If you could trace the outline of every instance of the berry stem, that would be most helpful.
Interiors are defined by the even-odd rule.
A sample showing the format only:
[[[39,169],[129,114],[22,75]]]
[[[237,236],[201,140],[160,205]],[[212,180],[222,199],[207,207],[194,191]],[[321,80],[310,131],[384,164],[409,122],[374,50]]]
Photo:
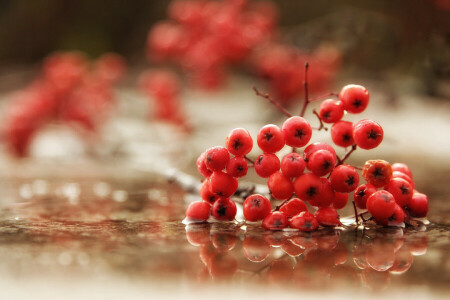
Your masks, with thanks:
[[[277,205],[273,211],[279,211],[280,208],[291,199],[286,199],[288,200],[284,200],[281,204]]]
[[[307,62],[305,62],[304,87],[304,101],[302,109],[300,113],[300,116],[303,117],[306,111],[306,109],[310,101],[309,99],[308,86],[308,76],[307,78],[308,73],[309,63]]]
[[[352,153],[357,149],[357,145],[355,144],[353,144],[351,150],[347,152],[343,158],[342,159],[338,158],[338,162],[337,162],[336,166],[342,165],[345,161],[345,160],[349,158]]]
[[[327,126],[326,128],[321,118],[320,117],[320,116],[314,108],[313,112],[314,116],[315,114],[318,119],[320,123],[320,126],[317,128],[317,127],[313,129],[316,129],[319,131],[323,129],[326,131],[328,131],[328,130]]]
[[[358,214],[356,206],[355,201],[352,201],[353,206],[354,210],[355,220],[357,227],[359,224]]]
[[[254,163],[254,160],[251,159],[245,155],[244,156],[244,157],[246,160],[254,165],[255,161]]]
[[[253,87],[254,92],[255,90],[256,95],[266,99],[270,102],[281,112],[286,116],[289,118],[292,117],[292,114],[287,111],[279,102],[275,100],[267,93],[263,93],[259,91],[256,87]]]
[[[322,100],[325,98],[331,97],[332,96],[337,97],[340,95],[337,93],[332,92],[325,94],[309,99],[309,102],[317,101]]]

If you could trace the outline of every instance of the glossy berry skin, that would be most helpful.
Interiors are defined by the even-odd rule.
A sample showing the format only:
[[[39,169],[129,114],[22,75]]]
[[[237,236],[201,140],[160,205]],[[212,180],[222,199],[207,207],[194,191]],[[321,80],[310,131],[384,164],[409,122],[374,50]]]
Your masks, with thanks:
[[[335,192],[333,189],[329,180],[325,178],[320,178],[321,184],[320,192],[316,198],[309,201],[309,202],[312,206],[319,207],[326,207],[331,205],[335,200]]]
[[[316,142],[309,145],[304,149],[303,156],[305,162],[309,160],[310,156],[315,152],[319,150],[326,150],[330,152],[333,156],[336,161],[336,153],[333,147],[326,143]]]
[[[336,158],[330,151],[326,150],[319,150],[314,152],[310,155],[306,167],[313,173],[318,176],[323,176],[329,173],[334,169],[336,162]]]
[[[358,85],[354,85],[350,85],[344,86],[339,94],[339,98],[343,103],[344,109],[350,113],[360,113],[365,110],[368,104],[369,100],[369,93],[365,87]]]
[[[359,176],[355,168],[349,165],[341,165],[336,167],[331,174],[330,179],[331,185],[336,192],[347,193],[352,191],[356,189],[359,183]]]
[[[407,206],[413,194],[413,189],[409,183],[405,180],[400,178],[392,178],[386,188],[387,191],[389,192],[393,195],[396,202],[400,207],[404,207]]]
[[[383,130],[381,126],[374,121],[365,119],[356,123],[353,128],[353,137],[356,144],[361,148],[367,150],[375,148],[382,142],[383,138]]]
[[[376,187],[371,184],[365,184],[361,185],[355,190],[354,195],[354,200],[357,207],[361,209],[366,209],[366,204],[367,200],[371,195],[377,191]]]
[[[281,230],[287,227],[288,225],[288,220],[285,214],[279,211],[274,211],[264,218],[262,225],[263,228],[269,230]]]
[[[348,193],[342,193],[336,192],[335,195],[335,199],[332,205],[334,209],[341,209],[345,207],[348,201]]]
[[[265,153],[274,153],[280,151],[284,147],[285,143],[285,139],[283,131],[277,126],[273,124],[269,124],[262,127],[257,136],[257,143],[261,150]]]
[[[307,211],[307,207],[305,203],[301,200],[298,198],[294,198],[288,201],[280,207],[279,211],[285,213],[285,214],[288,218],[292,218],[292,217],[297,215],[304,211]]]
[[[207,168],[205,162],[205,152],[198,157],[198,158],[196,162],[197,168],[200,174],[204,176],[205,177],[209,177],[212,173],[212,171]]]
[[[394,212],[395,207],[396,203],[394,197],[388,191],[381,190],[372,194],[367,200],[366,206],[369,212],[376,219],[385,219],[391,217]]]
[[[294,184],[294,190],[296,195],[301,199],[305,201],[310,201],[318,199],[322,190],[322,182],[319,176],[315,175],[311,173],[305,173],[295,179]]]
[[[415,185],[414,181],[406,174],[402,172],[398,171],[393,171],[392,179],[393,178],[400,178],[406,180],[411,186],[414,190]]]
[[[289,222],[289,226],[292,228],[297,229],[301,231],[308,232],[318,230],[316,229],[320,226],[314,215],[306,211],[305,211],[293,217]]]
[[[387,161],[381,160],[370,160],[365,162],[362,172],[362,176],[366,181],[368,183],[376,187],[377,188],[384,187],[388,184],[391,179],[393,174],[391,165]]]
[[[271,203],[267,198],[262,195],[257,194],[253,194],[246,198],[243,205],[243,211],[245,219],[252,222],[258,221],[263,219],[270,214],[271,210]]]
[[[213,172],[213,173],[210,178],[210,188],[211,192],[221,197],[225,197],[226,198],[232,196],[236,191],[238,187],[238,183],[237,179],[228,174],[221,172]]]
[[[389,218],[381,219],[374,218],[375,222],[379,225],[388,226],[394,226],[399,225],[404,222],[405,218],[405,214],[403,209],[397,204],[396,203],[394,210],[394,212]]]
[[[267,153],[260,155],[255,161],[254,167],[257,174],[261,177],[266,178],[276,172],[280,169],[280,161],[278,157],[276,155],[268,153]]]
[[[413,217],[421,218],[426,217],[426,216],[428,212],[428,199],[426,195],[422,193],[416,192],[415,192],[409,202],[408,206],[408,210],[409,214]]]
[[[327,99],[322,102],[319,108],[319,115],[322,121],[326,123],[334,123],[341,120],[344,114],[344,106],[342,101],[339,101],[331,99]]]
[[[284,175],[291,178],[293,177],[297,177],[304,173],[305,165],[304,159],[298,154],[296,153],[290,153],[283,157],[281,161],[281,170]]]
[[[201,188],[200,191],[200,195],[203,200],[211,204],[213,204],[216,200],[220,198],[219,196],[211,192],[210,188],[210,184],[209,179],[206,179],[203,183]]]
[[[235,218],[237,211],[236,205],[233,201],[228,198],[221,198],[214,202],[214,203],[212,207],[211,214],[216,220],[229,221],[233,220]]]
[[[252,149],[253,145],[253,141],[250,134],[247,129],[241,128],[236,128],[231,131],[226,138],[226,147],[230,153],[236,156],[243,156],[249,153]]]
[[[302,117],[295,116],[291,117],[284,122],[282,126],[282,131],[284,132],[286,145],[293,147],[302,147],[306,145],[310,141],[312,134],[312,129],[310,124]]]
[[[284,175],[280,172],[275,172],[270,176],[267,184],[270,192],[272,196],[276,199],[281,200],[285,200],[289,199],[292,195],[294,190],[292,182],[289,177],[288,177]]]
[[[202,201],[198,201],[190,203],[186,211],[186,217],[189,221],[196,222],[204,222],[209,218],[211,210],[211,206],[209,203]]]
[[[395,163],[392,165],[392,169],[394,172],[397,171],[407,175],[409,178],[413,179],[413,175],[411,171],[407,165],[403,163]]]
[[[337,146],[346,147],[350,146],[354,144],[353,131],[353,124],[352,122],[344,121],[339,121],[334,124],[331,128],[331,137],[333,141]]]
[[[230,158],[229,151],[225,148],[220,146],[216,146],[216,147],[209,148],[205,153],[205,164],[208,169],[214,171],[222,171],[226,166]]]
[[[340,221],[339,216],[336,210],[332,207],[321,207],[316,211],[314,216],[321,226],[329,226],[334,227],[340,225]]]
[[[234,177],[239,178],[244,176],[247,174],[248,168],[247,162],[244,157],[237,156],[230,159],[226,167],[226,173]]]

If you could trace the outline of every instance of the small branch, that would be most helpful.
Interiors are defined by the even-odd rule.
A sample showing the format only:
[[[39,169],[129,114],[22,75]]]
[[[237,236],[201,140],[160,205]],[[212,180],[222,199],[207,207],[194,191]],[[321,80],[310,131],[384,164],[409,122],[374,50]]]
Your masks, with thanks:
[[[307,62],[305,62],[304,81],[304,101],[302,109],[300,113],[300,116],[303,117],[306,111],[306,109],[310,101],[309,102],[308,84],[308,76],[307,78],[308,73],[309,63]]]
[[[326,93],[328,94],[321,95],[317,97],[309,99],[309,102],[312,102],[325,99],[326,98],[334,96],[334,97],[338,97],[340,95],[337,93],[332,92],[330,93]]]
[[[255,90],[256,95],[266,99],[270,102],[281,112],[286,116],[289,118],[292,117],[292,114],[287,111],[279,102],[275,100],[267,93],[262,93],[255,87],[253,87],[254,92]]]
[[[355,201],[352,201],[353,204],[355,219],[357,227],[359,224],[358,214],[356,206]]]
[[[313,110],[313,114],[316,115],[316,116],[318,119],[320,123],[320,125],[317,129],[319,131],[323,129],[326,131],[328,131],[328,130],[327,126],[326,128],[322,120],[316,110]],[[313,128],[315,129],[317,128]]]
[[[244,156],[244,157],[246,160],[254,165],[255,164],[254,160],[251,159],[245,155]]]
[[[355,144],[353,144],[351,150],[347,152],[343,158],[342,159],[338,158],[338,162],[337,162],[336,166],[342,165],[345,161],[345,160],[349,158],[352,153],[357,149],[357,145]]]
[[[276,208],[272,211],[279,211],[280,208],[291,199],[286,199],[288,200],[284,200],[282,203],[275,207]]]

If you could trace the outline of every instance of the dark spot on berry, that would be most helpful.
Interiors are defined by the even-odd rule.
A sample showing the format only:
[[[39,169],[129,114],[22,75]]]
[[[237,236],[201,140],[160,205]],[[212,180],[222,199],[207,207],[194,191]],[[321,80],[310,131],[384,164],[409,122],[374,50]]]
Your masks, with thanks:
[[[233,143],[233,148],[237,150],[242,146],[244,145],[240,142],[240,139],[235,139]]]
[[[258,199],[253,199],[253,206],[256,207],[260,207],[261,201]]]
[[[279,219],[275,219],[273,225],[276,227],[280,227],[282,224],[281,220]]]
[[[261,163],[264,158],[264,156],[259,156],[257,160],[257,164],[261,164]]]
[[[384,177],[384,173],[382,169],[380,168],[375,168],[375,169],[372,174],[374,178]]]
[[[363,197],[365,196],[366,192],[365,190],[361,190],[358,192],[358,196]]]
[[[213,195],[208,198],[210,199],[208,199],[210,203],[213,203],[215,201],[216,197],[217,196]]]
[[[241,172],[244,170],[243,166],[242,165],[238,165],[237,168],[238,171]]]
[[[271,132],[266,132],[264,135],[264,140],[265,138],[268,142],[269,141],[273,138],[273,134],[269,133]]]
[[[370,139],[376,140],[377,139],[379,135],[375,130],[371,129],[367,134],[367,138]]]
[[[349,134],[347,133],[342,135],[343,140],[347,142],[351,140],[352,136]]]
[[[212,156],[210,154],[206,156],[206,159],[209,163],[212,159]]]
[[[297,129],[295,133],[295,137],[296,137],[300,139],[301,139],[305,136],[305,132],[304,134],[303,129]]]
[[[400,187],[400,189],[403,195],[406,195],[410,193],[410,190],[407,186],[403,185]]]
[[[217,214],[220,216],[224,216],[226,215],[226,211],[227,211],[226,207],[222,205],[220,205],[217,211]]]
[[[326,120],[330,118],[331,116],[331,112],[330,111],[326,111],[323,115],[323,119]]]
[[[355,99],[352,104],[355,108],[359,108],[362,104],[362,101],[358,99]]]
[[[306,192],[306,194],[310,197],[312,197],[316,195],[317,193],[317,189],[314,187],[310,187]]]
[[[382,194],[381,197],[385,202],[390,202],[391,200],[389,196],[385,194]]]
[[[347,180],[344,182],[347,183],[348,186],[352,186],[355,182],[355,180],[354,176],[348,176]]]
[[[292,162],[297,161],[297,157],[293,155],[292,155],[289,157]]]
[[[333,164],[329,161],[327,160],[323,163],[322,167],[324,170],[328,170],[332,165]]]

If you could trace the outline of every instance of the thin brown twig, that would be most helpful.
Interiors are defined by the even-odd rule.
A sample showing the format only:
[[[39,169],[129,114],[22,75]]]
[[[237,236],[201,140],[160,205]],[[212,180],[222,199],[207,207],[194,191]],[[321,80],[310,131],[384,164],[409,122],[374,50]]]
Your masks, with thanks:
[[[270,102],[281,112],[286,116],[289,118],[293,116],[293,115],[286,110],[279,102],[275,100],[267,93],[263,93],[259,91],[256,87],[253,87],[254,92],[255,90],[256,95],[266,99]]]
[[[323,129],[326,131],[328,131],[328,129],[324,124],[317,111],[314,108],[313,112],[314,116],[315,114],[318,119],[320,123],[320,126],[316,129],[319,131]]]
[[[246,160],[254,165],[255,164],[254,160],[250,159],[248,156],[244,155],[244,157]]]
[[[356,224],[358,227],[359,223],[358,214],[355,202],[356,201],[352,201],[354,210]]]
[[[308,76],[307,78],[308,73],[309,63],[307,62],[305,62],[304,81],[304,101],[302,109],[300,113],[300,116],[303,117],[306,111],[306,109],[310,101],[309,102],[308,84]]]
[[[309,99],[309,102],[315,102],[313,101],[324,100],[322,99],[330,97],[332,96],[337,97],[340,95],[337,93],[331,92],[326,94],[325,94]]]
[[[338,158],[338,162],[337,162],[336,166],[342,165],[345,161],[345,160],[349,158],[352,153],[357,149],[357,145],[355,144],[353,144],[351,150],[347,152],[343,158],[342,159]]]

